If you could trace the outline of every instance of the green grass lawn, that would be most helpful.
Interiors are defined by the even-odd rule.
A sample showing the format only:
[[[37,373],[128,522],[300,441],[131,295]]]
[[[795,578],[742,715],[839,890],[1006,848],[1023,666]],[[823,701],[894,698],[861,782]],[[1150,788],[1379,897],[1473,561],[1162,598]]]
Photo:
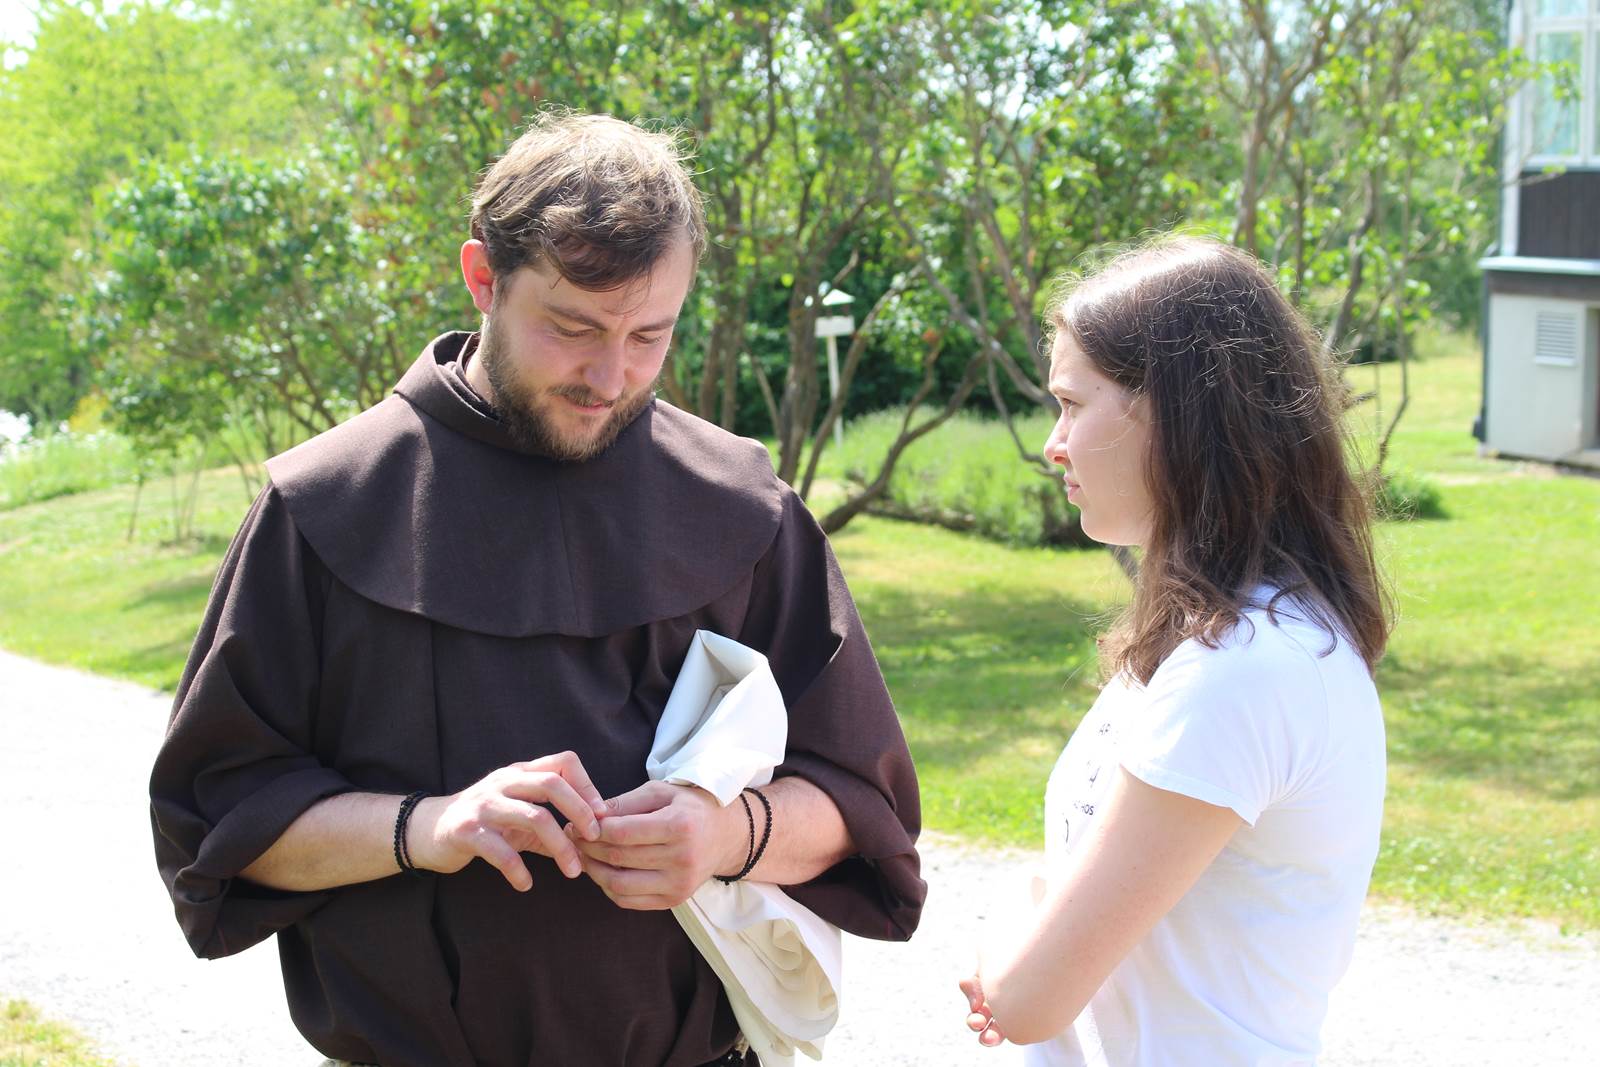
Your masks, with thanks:
[[[1391,445],[1391,466],[1426,474],[1440,484],[1447,518],[1380,526],[1379,549],[1396,591],[1400,623],[1378,676],[1388,725],[1391,772],[1384,841],[1374,880],[1374,893],[1433,911],[1547,917],[1576,928],[1600,929],[1600,489],[1600,481],[1481,457],[1469,432],[1479,402],[1480,356],[1469,338],[1432,339],[1412,371],[1411,401]],[[1096,675],[1092,637],[1095,621],[1127,595],[1127,587],[1104,553],[1010,549],[934,529],[870,518],[848,527],[834,542],[872,632],[920,767],[928,826],[1014,845],[1038,843],[1042,787],[1061,744],[1093,698]],[[1351,368],[1352,385],[1379,395],[1353,415],[1359,432],[1383,423],[1398,402],[1398,367]]]
[[[1600,506],[1600,480],[1480,458],[1468,431],[1478,404],[1479,356],[1470,338],[1431,343],[1412,373],[1414,398],[1393,444],[1392,463],[1439,481],[1447,518],[1383,525],[1380,550],[1397,589],[1401,622],[1379,677],[1389,728],[1391,772],[1384,844],[1373,883],[1376,894],[1431,910],[1545,917],[1577,928],[1600,929]],[[1097,680],[1093,633],[1128,592],[1120,573],[1104,552],[1017,549],[934,528],[863,517],[834,539],[901,712],[923,782],[926,826],[996,844],[1037,844],[1043,783],[1062,744],[1093,698]],[[125,540],[132,488],[83,494],[0,512],[0,645],[21,653],[170,688],[176,681],[223,549],[247,503],[237,471],[219,470],[205,475],[194,540],[171,545],[165,485],[147,489],[138,537]],[[1379,381],[1382,402],[1357,409],[1358,425],[1371,426],[1397,398],[1395,367],[1353,369],[1358,390]]]
[[[221,556],[250,503],[237,469],[225,468],[203,474],[192,537],[174,542],[170,488],[165,480],[145,487],[134,539],[127,538],[136,490],[128,486],[68,496],[0,512],[0,645],[14,652],[170,689],[176,685]]]
[[[35,1010],[26,1002],[11,1000],[6,1002],[4,1012],[0,1019],[0,1067],[112,1067],[111,1062],[92,1053],[88,1042],[69,1028],[40,1018]]]
[[[1108,553],[1012,548],[937,528],[884,519],[862,518],[833,538],[906,729],[922,782],[925,825],[941,831],[1012,844],[1037,844],[1043,785],[1071,727],[1093,701],[1099,685],[1093,636],[1097,620],[1127,595],[1128,585]]]

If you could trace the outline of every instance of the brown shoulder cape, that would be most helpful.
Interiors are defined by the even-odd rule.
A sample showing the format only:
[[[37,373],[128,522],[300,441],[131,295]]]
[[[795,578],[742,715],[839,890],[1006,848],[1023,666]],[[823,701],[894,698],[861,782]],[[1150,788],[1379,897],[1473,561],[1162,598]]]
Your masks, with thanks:
[[[501,426],[459,395],[463,385],[444,365],[456,359],[468,335],[449,334],[435,341],[382,403],[266,464],[294,522],[323,563],[352,589],[375,602],[479,633],[510,637],[550,634],[595,637],[685,613],[715,599],[756,563],[775,537],[784,505],[765,449],[659,401],[644,410],[605,453],[585,463],[566,463],[521,451]]]

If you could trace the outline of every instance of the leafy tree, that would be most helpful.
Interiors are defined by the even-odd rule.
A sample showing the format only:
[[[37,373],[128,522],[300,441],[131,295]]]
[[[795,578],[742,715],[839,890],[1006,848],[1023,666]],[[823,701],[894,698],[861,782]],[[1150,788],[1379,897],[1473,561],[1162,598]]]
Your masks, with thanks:
[[[1047,3],[1011,0],[978,6],[904,4],[900,16],[933,64],[916,93],[903,98],[903,122],[920,130],[913,150],[900,160],[890,212],[894,233],[917,265],[917,282],[942,305],[937,320],[982,357],[988,398],[1007,424],[1021,460],[1048,475],[1036,442],[1024,442],[1013,427],[1018,406],[1055,406],[1043,387],[1047,372],[1041,323],[1055,281],[1088,250],[1176,222],[1199,199],[1218,152],[1212,141],[1210,104],[1192,81],[1182,17],[1117,0]]]
[[[26,412],[46,425],[65,418],[91,386],[96,352],[74,343],[71,297],[82,290],[93,255],[88,243],[96,194],[118,183],[143,163],[197,150],[258,149],[290,140],[304,109],[283,74],[267,66],[233,10],[210,4],[186,5],[182,11],[145,0],[108,10],[103,3],[40,0],[36,40],[21,63],[0,73],[0,138],[8,148],[0,157],[0,326],[9,341],[0,352],[0,407]],[[312,5],[296,3],[302,35],[321,18]]]
[[[1434,283],[1482,242],[1495,192],[1494,133],[1525,64],[1504,52],[1491,0],[1194,0],[1154,7],[1129,0],[733,0],[598,6],[567,0],[508,5],[486,0],[206,0],[178,8],[146,0],[116,10],[45,0],[38,43],[23,65],[0,77],[0,130],[23,149],[0,160],[0,320],[17,343],[0,355],[0,404],[55,418],[99,378],[121,426],[151,447],[248,423],[274,445],[267,412],[281,412],[306,434],[381,396],[431,330],[476,318],[455,271],[473,178],[542,107],[608,112],[680,131],[706,196],[712,242],[661,386],[671,400],[727,427],[777,439],[779,474],[809,494],[832,427],[845,416],[913,399],[884,465],[823,523],[835,529],[876,500],[904,447],[964,405],[988,403],[1006,418],[1045,400],[1041,320],[1054,280],[1091,250],[1180,223],[1220,232],[1282,265],[1284,284],[1342,346],[1406,347],[1411,329],[1439,300]],[[815,329],[823,291],[848,287],[860,325],[843,352],[840,396],[826,397]],[[1019,456],[1039,467],[1033,443],[1015,438]]]
[[[411,338],[400,333],[396,309],[387,301],[389,264],[372,250],[376,242],[347,186],[315,159],[271,164],[227,158],[196,158],[176,164],[154,165],[115,190],[105,205],[101,238],[103,268],[83,317],[91,346],[103,353],[102,378],[115,426],[150,449],[170,450],[187,437],[211,437],[240,422],[253,426],[273,451],[274,414],[285,413],[307,437],[376,401],[412,360]]]
[[[1432,313],[1433,299],[1426,277],[1447,263],[1462,271],[1485,244],[1498,194],[1497,138],[1510,96],[1534,68],[1501,46],[1502,16],[1471,0],[1322,0],[1297,5],[1259,0],[1217,0],[1194,7],[1203,42],[1202,67],[1239,116],[1240,180],[1228,187],[1217,214],[1231,207],[1235,242],[1280,264],[1285,287],[1322,326],[1329,350],[1378,352],[1387,349],[1406,361],[1415,327]],[[1402,364],[1402,391],[1376,456],[1380,471],[1390,438],[1408,402],[1408,377]]]
[[[532,110],[551,105],[650,117],[692,135],[713,239],[695,306],[703,321],[686,324],[662,388],[673,401],[725,425],[735,426],[745,382],[761,396],[769,431],[779,442],[779,475],[807,489],[830,422],[841,412],[824,410],[815,329],[821,289],[849,278],[880,229],[884,160],[904,151],[916,128],[898,122],[893,85],[920,72],[916,57],[897,47],[898,34],[869,36],[850,7],[821,2],[800,5],[671,3],[603,10],[577,4],[530,5],[507,11],[469,2],[419,4],[401,0],[368,0],[360,6],[373,47],[359,79],[373,156],[365,177],[382,189],[389,233],[413,235],[424,248],[453,248],[463,232],[460,215],[440,208],[464,198],[472,170],[499,152]],[[420,309],[452,315],[465,303],[442,258],[421,262],[403,284]],[[846,387],[874,336],[870,312],[845,359]],[[870,296],[882,311],[890,286],[879,263],[880,291]],[[758,353],[775,329],[778,348]]]

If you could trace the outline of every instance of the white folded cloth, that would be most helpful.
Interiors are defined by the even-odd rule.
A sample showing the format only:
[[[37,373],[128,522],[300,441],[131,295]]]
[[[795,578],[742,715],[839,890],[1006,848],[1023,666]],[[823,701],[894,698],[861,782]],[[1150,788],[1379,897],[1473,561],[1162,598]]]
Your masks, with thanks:
[[[773,885],[745,880],[728,885],[712,879],[672,912],[724,985],[745,1037],[766,1067],[793,1064],[796,1051],[821,1059],[823,1039],[837,1021],[842,972],[841,932]],[[700,629],[695,636],[659,724],[646,768],[651,779],[703,787],[726,807],[746,787],[766,784],[785,753],[788,711],[765,656],[728,638]],[[758,803],[755,808],[758,836],[764,819]]]

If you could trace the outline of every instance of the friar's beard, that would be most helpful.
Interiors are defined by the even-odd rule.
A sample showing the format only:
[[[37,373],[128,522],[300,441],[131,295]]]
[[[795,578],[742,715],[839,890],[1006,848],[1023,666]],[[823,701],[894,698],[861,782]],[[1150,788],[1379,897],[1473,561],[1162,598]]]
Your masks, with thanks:
[[[499,316],[489,315],[485,323],[475,355],[481,361],[494,394],[494,411],[514,440],[524,448],[566,461],[584,461],[606,450],[653,399],[655,380],[632,395],[625,395],[614,402],[604,424],[591,436],[579,438],[563,433],[550,412],[550,406],[565,398],[586,406],[605,402],[581,385],[565,384],[536,390],[521,380],[511,359],[503,330],[498,327]]]

